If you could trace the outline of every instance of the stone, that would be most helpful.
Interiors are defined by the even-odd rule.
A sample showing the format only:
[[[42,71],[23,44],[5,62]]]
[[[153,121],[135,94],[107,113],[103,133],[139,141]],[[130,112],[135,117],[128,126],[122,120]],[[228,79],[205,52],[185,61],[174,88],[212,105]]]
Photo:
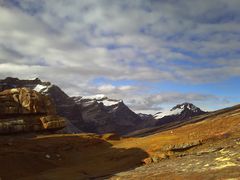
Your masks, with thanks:
[[[48,153],[47,155],[46,153],[45,158],[50,159],[51,157]]]
[[[153,161],[151,157],[150,157],[143,159],[143,161],[142,162],[147,165],[152,163]]]
[[[166,159],[170,157],[166,154],[164,153],[163,153],[159,154],[158,153],[158,158],[161,159]]]
[[[56,157],[60,158],[62,156],[60,154],[56,154]]]
[[[152,160],[154,163],[158,163],[160,160],[161,159],[157,156],[154,156],[153,155]]]
[[[64,128],[66,126],[66,122],[65,118],[58,116],[56,113],[55,107],[50,98],[35,91],[27,88],[12,88],[14,89],[5,90],[0,93],[0,134],[5,134],[21,132],[30,132],[44,130],[56,130]]]
[[[13,88],[15,89],[11,89],[0,92],[0,117],[5,116],[16,114],[56,114],[56,110],[55,110],[54,106],[49,97],[43,95],[33,90],[26,88]]]

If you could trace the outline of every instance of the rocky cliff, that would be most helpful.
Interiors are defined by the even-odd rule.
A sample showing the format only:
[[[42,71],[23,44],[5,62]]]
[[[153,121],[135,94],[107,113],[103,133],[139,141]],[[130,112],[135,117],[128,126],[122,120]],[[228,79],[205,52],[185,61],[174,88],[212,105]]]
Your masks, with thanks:
[[[57,115],[56,116],[56,111],[54,106],[50,98],[28,88],[15,88],[6,90],[0,92],[0,134],[8,133],[23,132],[27,132],[43,130],[54,130],[61,129],[65,127],[65,119]]]

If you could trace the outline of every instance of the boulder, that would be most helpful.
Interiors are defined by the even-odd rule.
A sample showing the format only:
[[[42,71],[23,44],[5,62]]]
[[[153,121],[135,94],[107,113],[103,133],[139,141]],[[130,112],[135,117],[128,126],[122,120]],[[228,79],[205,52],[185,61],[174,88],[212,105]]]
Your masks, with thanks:
[[[33,90],[26,88],[13,88],[15,89],[11,89],[0,92],[0,117],[5,116],[12,115],[17,114],[15,115],[22,114],[56,114],[56,110],[55,110],[54,106],[49,97],[43,95]]]
[[[147,165],[152,163],[153,161],[151,157],[149,157],[142,160],[142,162],[143,164]]]
[[[54,106],[50,98],[35,91],[27,88],[12,88],[14,89],[5,90],[0,93],[0,134],[4,134],[20,132],[28,132],[44,130],[55,130],[64,128],[66,126],[65,119],[57,115],[56,116],[56,111]]]

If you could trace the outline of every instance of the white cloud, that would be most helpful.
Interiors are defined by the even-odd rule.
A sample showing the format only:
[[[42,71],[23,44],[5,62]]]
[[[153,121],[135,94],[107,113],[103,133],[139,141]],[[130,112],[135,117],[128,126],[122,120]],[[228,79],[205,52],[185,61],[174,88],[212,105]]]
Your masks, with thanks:
[[[110,84],[106,85],[100,85],[102,86],[98,87],[98,90],[104,93],[108,93],[113,91],[117,88],[116,87]]]

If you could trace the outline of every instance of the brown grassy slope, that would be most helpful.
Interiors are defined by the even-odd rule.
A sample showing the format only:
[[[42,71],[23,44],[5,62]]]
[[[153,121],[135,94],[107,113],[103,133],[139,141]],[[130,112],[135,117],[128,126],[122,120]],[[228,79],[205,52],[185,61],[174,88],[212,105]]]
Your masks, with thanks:
[[[204,179],[208,180],[229,179],[240,179],[240,108],[235,107],[230,109],[221,111],[222,112],[214,114],[202,121],[180,127],[170,130],[148,136],[137,138],[129,138],[119,143],[116,147],[138,147],[144,150],[150,154],[152,161],[158,157],[165,157],[161,154],[166,154],[169,159],[160,159],[160,161],[146,165],[130,171],[119,173],[112,177],[113,180],[118,179],[118,180],[127,179],[131,180],[140,179],[147,179],[151,180],[160,179],[179,180]]]
[[[219,139],[223,138],[229,134],[240,131],[240,106],[236,106],[231,108],[226,109],[213,113],[207,117],[206,117],[201,121],[196,122],[165,131],[150,135],[142,137],[134,138],[127,138],[119,142],[115,147],[124,148],[138,147],[151,154],[152,152],[160,150],[164,147],[178,144],[178,145],[185,144],[198,141],[205,142],[212,139]]]

